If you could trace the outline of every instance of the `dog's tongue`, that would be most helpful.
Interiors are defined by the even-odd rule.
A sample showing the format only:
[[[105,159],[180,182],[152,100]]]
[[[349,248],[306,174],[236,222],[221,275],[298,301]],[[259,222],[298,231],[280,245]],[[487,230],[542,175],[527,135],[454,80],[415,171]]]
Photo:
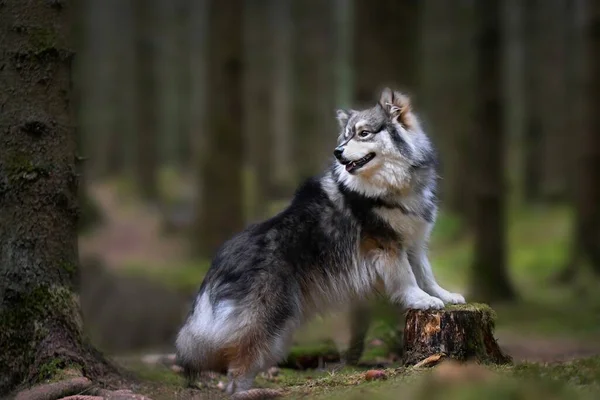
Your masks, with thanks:
[[[353,162],[349,162],[351,163],[346,164],[345,168],[348,172],[352,170],[355,166],[355,163]]]

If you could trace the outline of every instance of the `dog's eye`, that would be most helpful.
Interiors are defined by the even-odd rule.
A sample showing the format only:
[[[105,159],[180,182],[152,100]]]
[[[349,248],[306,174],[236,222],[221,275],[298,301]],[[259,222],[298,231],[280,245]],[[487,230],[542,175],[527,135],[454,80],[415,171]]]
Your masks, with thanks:
[[[372,133],[369,131],[362,130],[364,131],[359,132],[358,136],[361,138],[365,138],[369,136]]]

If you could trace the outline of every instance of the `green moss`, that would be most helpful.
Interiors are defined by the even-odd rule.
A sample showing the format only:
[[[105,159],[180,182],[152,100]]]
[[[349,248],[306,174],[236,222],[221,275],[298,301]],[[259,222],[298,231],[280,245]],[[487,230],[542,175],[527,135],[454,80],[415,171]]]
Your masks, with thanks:
[[[29,41],[30,50],[36,53],[39,53],[45,50],[56,48],[57,44],[57,40],[55,31],[51,29],[36,27],[27,27],[27,34]]]
[[[49,173],[49,169],[47,166],[37,165],[32,161],[30,155],[24,152],[15,152],[14,154],[10,155],[6,164],[10,180],[13,182],[20,180],[33,180],[40,176],[47,176]]]
[[[47,326],[48,321],[65,325],[75,332],[81,332],[82,323],[77,312],[78,303],[74,293],[66,288],[54,286],[38,286],[25,293],[18,293],[12,296],[3,306],[0,312],[0,343],[6,344],[3,348],[3,353],[0,357],[0,375],[25,377],[36,361],[37,346],[49,333]],[[67,367],[58,357],[38,367],[37,379],[47,379],[55,373],[57,369]]]

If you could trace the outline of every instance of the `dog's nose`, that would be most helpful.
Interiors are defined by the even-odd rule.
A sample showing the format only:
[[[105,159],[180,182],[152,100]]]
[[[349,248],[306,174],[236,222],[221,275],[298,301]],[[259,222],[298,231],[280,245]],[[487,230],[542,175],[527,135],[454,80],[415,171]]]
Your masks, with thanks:
[[[342,156],[344,149],[343,147],[339,146],[340,147],[336,147],[333,153],[334,155],[338,160],[342,158]]]

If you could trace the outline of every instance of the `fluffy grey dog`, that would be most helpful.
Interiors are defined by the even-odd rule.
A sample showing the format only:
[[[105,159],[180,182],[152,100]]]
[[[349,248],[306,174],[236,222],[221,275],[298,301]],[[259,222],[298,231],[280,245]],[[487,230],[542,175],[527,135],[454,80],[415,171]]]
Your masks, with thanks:
[[[250,226],[224,243],[216,255],[199,291],[191,311],[176,341],[179,362],[191,377],[204,370],[227,371],[230,381],[227,389],[230,394],[251,389],[257,373],[285,358],[295,329],[304,321],[315,314],[367,295],[377,288],[382,288],[392,301],[406,308],[419,309],[438,309],[449,303],[465,303],[462,295],[448,292],[436,282],[427,255],[427,242],[436,217],[436,155],[405,95],[385,88],[376,106],[365,110],[337,111],[340,128],[339,144],[334,151],[335,159],[330,169],[320,176],[309,179],[298,189],[292,202],[284,211],[270,219]]]

